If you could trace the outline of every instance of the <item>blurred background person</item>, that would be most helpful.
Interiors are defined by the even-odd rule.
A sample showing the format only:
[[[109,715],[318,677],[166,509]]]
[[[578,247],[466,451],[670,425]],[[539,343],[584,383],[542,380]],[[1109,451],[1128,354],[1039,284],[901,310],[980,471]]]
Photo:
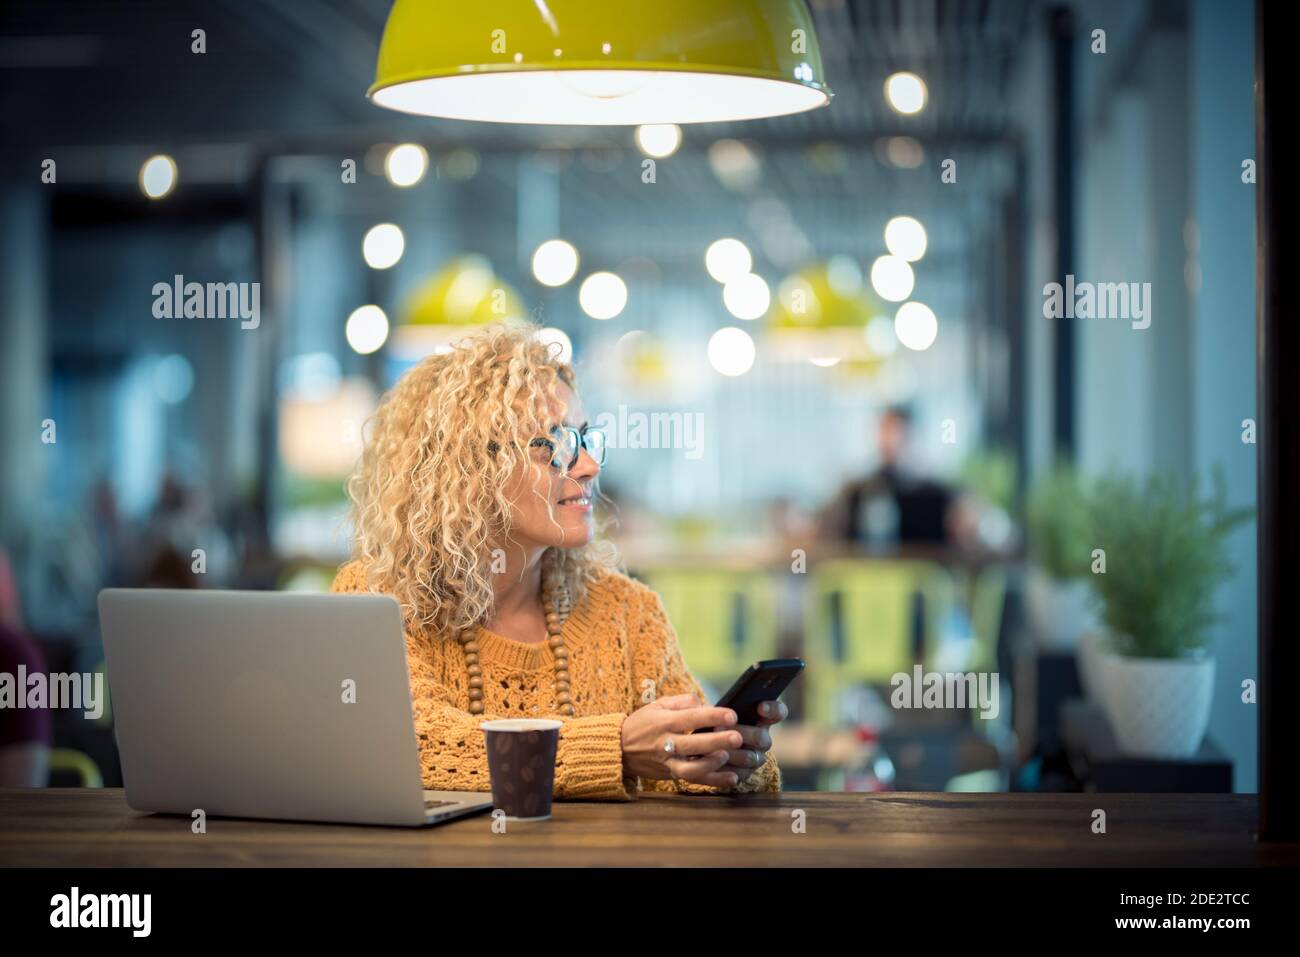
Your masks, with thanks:
[[[840,544],[882,546],[897,545],[960,546],[974,543],[974,510],[960,490],[939,479],[921,473],[912,463],[912,413],[906,406],[892,406],[883,411],[876,430],[875,441],[880,464],[871,474],[847,482],[820,515],[819,534],[823,541]]]

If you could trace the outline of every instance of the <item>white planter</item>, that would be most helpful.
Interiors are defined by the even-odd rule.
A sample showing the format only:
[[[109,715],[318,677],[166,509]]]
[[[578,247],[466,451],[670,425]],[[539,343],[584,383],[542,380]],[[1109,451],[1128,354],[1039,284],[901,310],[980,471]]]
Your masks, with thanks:
[[[1063,581],[1053,579],[1036,567],[1031,567],[1027,573],[1025,593],[1026,611],[1031,633],[1037,646],[1045,650],[1068,651],[1076,649],[1082,635],[1098,627],[1098,620],[1093,608],[1091,584],[1086,578]]]
[[[1097,699],[1113,730],[1115,723],[1116,703],[1115,692],[1120,684],[1112,673],[1112,668],[1122,659],[1116,649],[1115,637],[1103,631],[1103,639],[1095,647],[1094,673],[1097,677],[1098,685]]]
[[[1076,651],[1076,663],[1081,685],[1086,697],[1104,707],[1103,697],[1105,685],[1102,657],[1111,653],[1109,639],[1102,628],[1095,627],[1081,634]]]
[[[1215,662],[1211,657],[1180,659],[1132,658],[1106,652],[1100,657],[1104,707],[1121,751],[1132,756],[1158,758],[1185,758],[1197,753],[1205,733],[1211,709]]]

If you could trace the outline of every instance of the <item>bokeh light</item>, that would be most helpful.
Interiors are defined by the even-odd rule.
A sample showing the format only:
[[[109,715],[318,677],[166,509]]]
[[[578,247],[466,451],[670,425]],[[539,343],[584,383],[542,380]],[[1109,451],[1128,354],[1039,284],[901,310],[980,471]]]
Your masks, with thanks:
[[[160,154],[151,157],[142,164],[139,176],[139,184],[143,193],[151,199],[161,199],[173,191],[178,179],[178,168],[171,156]]]
[[[584,312],[593,319],[604,320],[612,319],[620,314],[626,305],[628,296],[626,285],[620,277],[611,272],[598,272],[586,277],[579,290],[579,302]]]
[[[390,183],[398,187],[409,187],[419,182],[424,176],[428,167],[428,154],[421,145],[408,143],[393,147],[388,153],[385,159],[385,173]]]
[[[734,377],[745,374],[752,368],[755,360],[756,350],[754,342],[747,332],[737,327],[724,327],[713,334],[708,342],[707,353],[709,361],[713,368],[721,374]]]
[[[771,303],[771,294],[767,283],[758,275],[750,273],[727,282],[723,290],[723,297],[726,308],[734,317],[744,320],[755,320],[767,313]]]
[[[682,141],[681,128],[675,124],[650,124],[636,127],[635,140],[638,147],[645,156],[653,158],[665,158],[676,152]]]
[[[396,264],[402,257],[405,245],[404,236],[400,228],[394,224],[384,223],[372,227],[365,235],[362,248],[364,260],[373,269],[387,269]]]
[[[181,354],[170,354],[160,359],[155,366],[153,375],[155,391],[161,401],[170,405],[179,404],[190,395],[194,381],[194,373],[191,363]]]
[[[918,261],[925,255],[928,242],[927,234],[922,224],[911,216],[898,216],[890,219],[885,228],[884,237],[886,246],[891,254],[910,262]]]
[[[357,308],[347,319],[345,330],[346,339],[350,347],[356,352],[363,355],[371,354],[381,348],[387,340],[389,332],[389,320],[383,310],[378,305],[368,304]]]
[[[559,346],[558,350],[552,349],[552,352],[560,362],[571,363],[573,356],[573,347],[571,339],[564,331],[554,327],[544,327],[538,331],[537,336],[543,342],[552,346]]]
[[[549,287],[556,287],[564,285],[576,274],[579,264],[579,256],[574,246],[562,239],[551,239],[539,245],[532,258],[532,270],[537,281]]]
[[[914,287],[914,273],[908,262],[894,255],[886,255],[877,258],[872,266],[870,276],[872,286],[881,297],[892,302],[901,302],[909,297]]]
[[[891,75],[885,82],[885,92],[887,100],[894,110],[905,115],[912,115],[918,113],[925,107],[927,100],[927,89],[923,80],[912,72],[900,72]]]
[[[722,238],[712,243],[706,251],[705,258],[706,269],[713,279],[724,284],[734,279],[747,274],[751,271],[753,262],[751,252],[744,243],[734,238]]]
[[[937,319],[933,311],[923,303],[916,301],[909,301],[900,306],[894,319],[894,329],[898,339],[907,348],[917,351],[924,351],[932,345],[937,336]]]

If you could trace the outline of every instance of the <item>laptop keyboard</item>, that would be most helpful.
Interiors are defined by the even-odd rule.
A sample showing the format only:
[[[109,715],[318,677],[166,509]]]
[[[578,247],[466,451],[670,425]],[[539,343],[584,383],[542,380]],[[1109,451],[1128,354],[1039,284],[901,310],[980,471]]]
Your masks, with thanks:
[[[425,809],[429,809],[454,805],[459,802],[446,801],[426,798],[424,802]]]

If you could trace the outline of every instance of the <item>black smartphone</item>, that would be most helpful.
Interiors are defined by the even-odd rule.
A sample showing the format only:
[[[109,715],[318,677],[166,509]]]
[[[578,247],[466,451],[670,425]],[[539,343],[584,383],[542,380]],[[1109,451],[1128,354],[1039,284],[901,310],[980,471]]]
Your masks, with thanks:
[[[796,658],[787,658],[761,661],[749,666],[717,703],[718,707],[729,707],[737,713],[738,724],[754,726],[758,724],[758,706],[762,701],[776,700],[804,668],[804,660]],[[713,728],[698,728],[693,733],[709,732]]]

